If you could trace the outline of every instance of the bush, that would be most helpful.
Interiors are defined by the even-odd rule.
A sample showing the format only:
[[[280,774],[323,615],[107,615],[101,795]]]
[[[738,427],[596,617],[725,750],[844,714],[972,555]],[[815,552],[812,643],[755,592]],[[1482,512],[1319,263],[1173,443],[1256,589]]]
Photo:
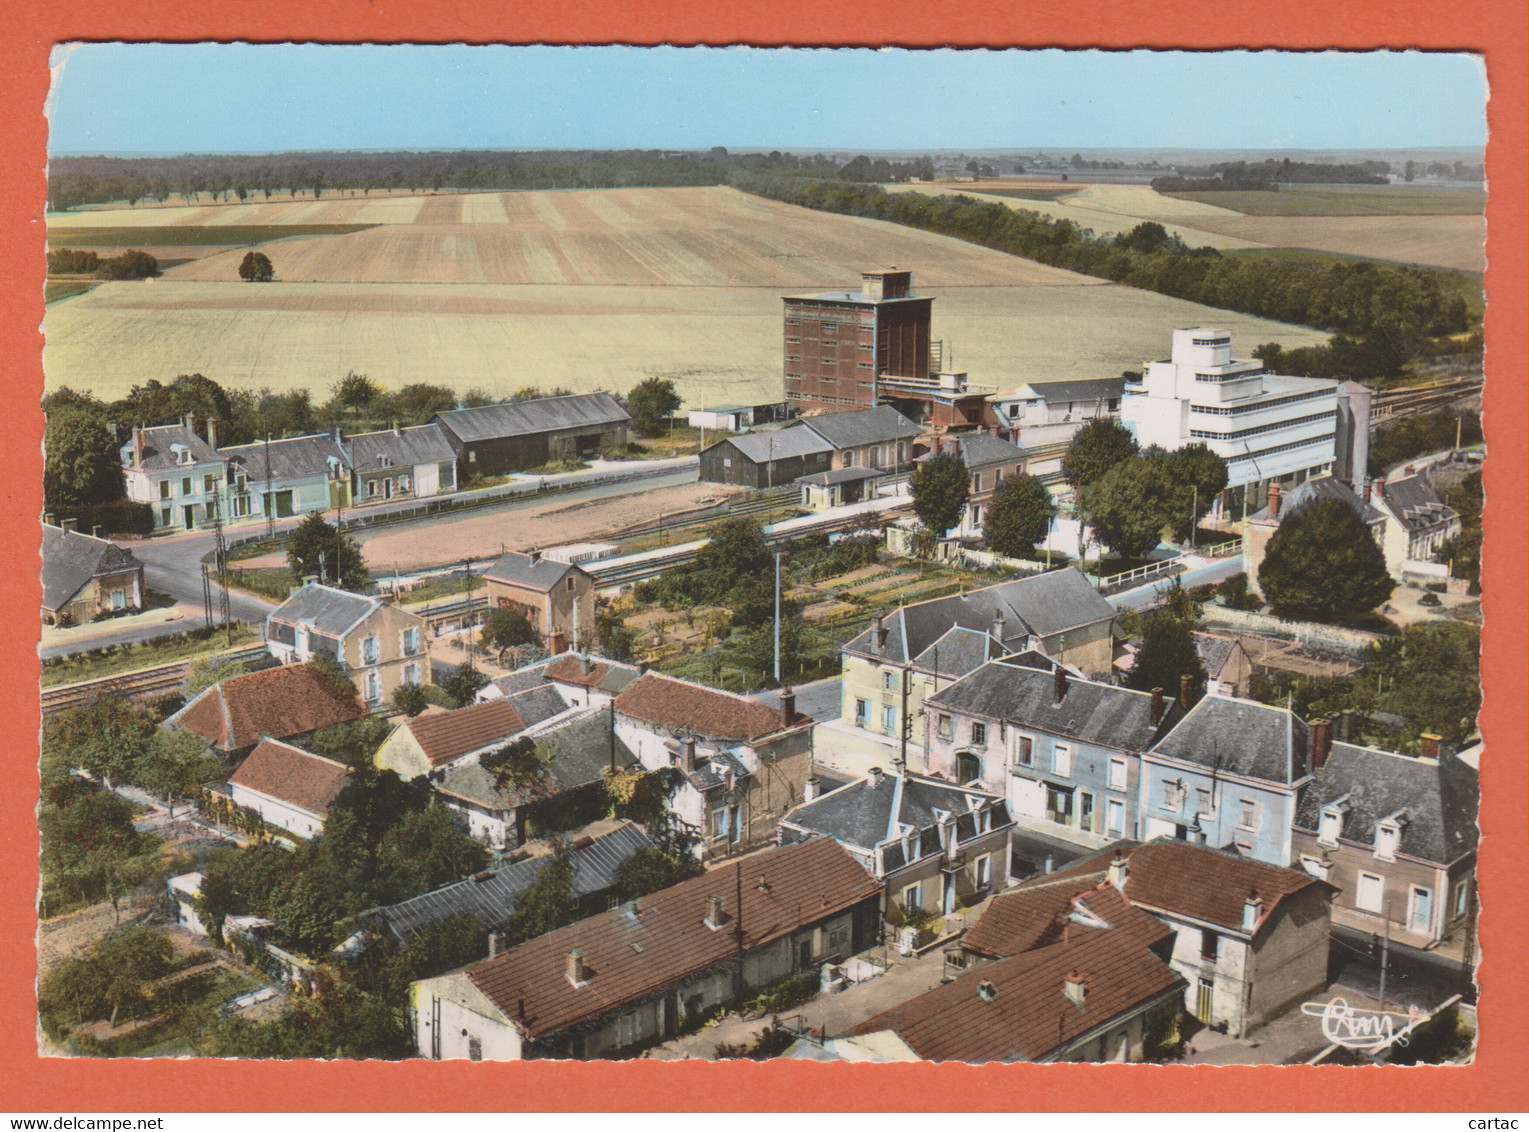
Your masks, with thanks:
[[[68,507],[65,513],[58,515],[59,519],[75,518],[79,532],[89,535],[98,525],[100,537],[147,536],[156,528],[151,504],[119,499],[106,502]]]

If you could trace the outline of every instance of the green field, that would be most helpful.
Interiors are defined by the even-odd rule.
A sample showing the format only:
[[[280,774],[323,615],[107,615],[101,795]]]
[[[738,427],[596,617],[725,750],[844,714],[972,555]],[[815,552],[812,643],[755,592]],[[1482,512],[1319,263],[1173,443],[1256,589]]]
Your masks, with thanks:
[[[310,225],[230,225],[80,228],[54,229],[49,232],[49,247],[69,247],[229,246],[263,243],[283,238],[354,234],[377,226],[370,224],[314,224]]]
[[[48,281],[45,285],[45,304],[49,304],[87,292],[96,285],[92,282],[69,280],[65,281]]]
[[[1293,248],[1259,248],[1228,251],[1222,254],[1231,257],[1252,258],[1273,262],[1310,266],[1319,268],[1349,262],[1391,263],[1395,262],[1378,258]],[[1480,323],[1485,314],[1485,296],[1482,277],[1474,273],[1437,269],[1414,265],[1416,270],[1425,272],[1433,277],[1448,297],[1459,295],[1465,299],[1470,316],[1475,323]]]
[[[1167,192],[1164,196],[1232,209],[1250,216],[1374,216],[1397,215],[1480,215],[1485,211],[1485,191],[1471,189],[1415,188],[1400,186],[1303,185],[1271,191]]]
[[[986,187],[979,182],[973,183],[971,191],[987,195],[1039,201],[1055,201],[1076,194],[1080,189],[1073,187],[1065,188],[1043,187],[1032,188]],[[960,189],[951,189],[952,194],[959,193]]]

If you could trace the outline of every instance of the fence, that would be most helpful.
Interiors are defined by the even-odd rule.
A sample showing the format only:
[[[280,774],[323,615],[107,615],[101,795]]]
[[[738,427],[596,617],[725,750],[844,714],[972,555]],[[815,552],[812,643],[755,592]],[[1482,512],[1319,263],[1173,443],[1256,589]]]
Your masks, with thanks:
[[[1112,591],[1183,569],[1183,555],[1175,555],[1174,557],[1116,574],[1105,576],[1089,575],[1101,591]]]
[[[1242,553],[1243,546],[1241,538],[1239,538],[1208,546],[1197,551],[1201,556],[1214,558],[1235,556]]]
[[[989,570],[1000,570],[1008,573],[1028,576],[1048,572],[1054,568],[1044,562],[1011,558],[994,553],[956,546],[951,557],[956,564],[976,569]]]
[[[522,484],[430,500],[414,506],[380,513],[354,513],[344,516],[339,523],[340,530],[366,529],[428,516],[495,505],[520,496],[545,495],[675,474],[684,471],[684,467],[667,466],[581,477],[542,488]],[[274,547],[283,543],[284,534],[268,540],[263,532],[228,540],[226,549],[231,550],[268,542]]]

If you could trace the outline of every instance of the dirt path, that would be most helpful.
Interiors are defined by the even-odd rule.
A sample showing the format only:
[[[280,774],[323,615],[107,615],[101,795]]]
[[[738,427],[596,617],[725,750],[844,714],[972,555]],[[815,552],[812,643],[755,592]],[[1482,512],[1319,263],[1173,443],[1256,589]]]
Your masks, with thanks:
[[[626,528],[659,515],[699,507],[708,499],[718,501],[743,493],[741,489],[706,483],[695,483],[607,499],[571,503],[554,499],[542,505],[505,512],[448,516],[426,529],[385,530],[358,536],[366,560],[374,574],[442,566],[469,558],[493,557],[503,550],[525,550],[578,542],[601,541]]]

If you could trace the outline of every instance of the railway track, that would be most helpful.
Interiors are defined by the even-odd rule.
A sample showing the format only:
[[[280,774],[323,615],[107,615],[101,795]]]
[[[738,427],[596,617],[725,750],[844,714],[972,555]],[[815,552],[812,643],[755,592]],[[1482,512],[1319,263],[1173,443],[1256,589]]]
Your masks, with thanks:
[[[103,678],[43,689],[39,697],[44,721],[70,709],[85,706],[99,698],[113,696],[145,700],[154,699],[175,692],[185,683],[193,661],[189,660],[171,664],[156,666]],[[254,659],[267,655],[264,645],[259,645],[214,655],[228,663]]]

